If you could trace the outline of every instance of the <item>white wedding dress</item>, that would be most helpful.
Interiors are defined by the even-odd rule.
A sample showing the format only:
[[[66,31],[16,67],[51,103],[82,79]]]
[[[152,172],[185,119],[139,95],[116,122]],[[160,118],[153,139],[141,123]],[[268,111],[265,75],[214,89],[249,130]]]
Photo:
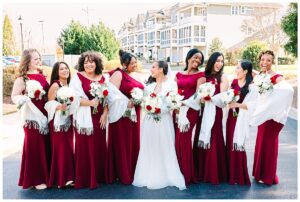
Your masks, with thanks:
[[[141,125],[141,139],[140,150],[136,167],[133,184],[135,186],[141,187],[145,186],[149,189],[158,189],[170,186],[176,186],[181,190],[186,189],[184,178],[180,170],[175,150],[175,135],[172,117],[169,109],[165,106],[163,101],[163,105],[161,108],[161,118],[160,123],[145,115]],[[177,90],[177,85],[175,81],[170,79],[168,79],[162,83],[160,95],[166,95],[171,90]],[[156,85],[155,81],[144,88],[147,93],[153,92]]]

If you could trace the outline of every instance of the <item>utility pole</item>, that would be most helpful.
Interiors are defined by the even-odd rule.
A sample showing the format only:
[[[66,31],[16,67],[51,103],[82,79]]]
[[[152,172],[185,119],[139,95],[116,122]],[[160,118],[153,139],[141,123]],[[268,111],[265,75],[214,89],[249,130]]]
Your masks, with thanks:
[[[87,6],[86,9],[82,9],[82,11],[86,13],[87,17],[88,28],[89,26],[89,8]]]
[[[23,20],[21,16],[21,14],[18,19],[19,23],[20,21],[20,26],[21,30],[20,28],[21,32],[21,47],[23,53],[24,50],[24,44],[23,35],[23,31],[22,26]]]
[[[45,44],[44,35],[44,31],[43,26],[44,20],[39,20],[40,24],[41,22],[42,33],[43,47],[43,52],[45,55]]]

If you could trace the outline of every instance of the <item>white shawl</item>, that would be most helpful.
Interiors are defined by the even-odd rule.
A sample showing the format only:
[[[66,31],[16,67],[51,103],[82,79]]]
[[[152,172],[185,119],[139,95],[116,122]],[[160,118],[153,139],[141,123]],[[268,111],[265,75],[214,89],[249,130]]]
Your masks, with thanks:
[[[205,103],[202,120],[201,125],[199,138],[198,142],[198,146],[199,146],[204,149],[208,149],[210,148],[211,130],[213,125],[215,121],[216,111],[216,104],[215,106],[213,99],[214,101],[213,96],[211,101],[206,101]]]
[[[54,131],[56,132],[63,131],[67,132],[71,124],[71,122],[70,115],[73,114],[74,110],[74,108],[72,104],[69,106],[69,110],[67,113],[69,114],[63,115],[61,110],[56,110],[57,105],[58,106],[62,104],[60,103],[55,100],[50,100],[52,101],[48,101],[45,105],[45,109],[47,110],[48,114],[48,122],[50,122],[54,117]]]
[[[74,89],[75,93],[74,109],[73,118],[73,123],[79,134],[83,134],[90,135],[93,133],[93,126],[91,114],[91,110],[90,106],[80,106],[80,98],[88,99],[87,95],[84,93],[81,82],[76,73],[73,77],[70,83],[70,87]],[[125,111],[127,107],[128,102],[128,98],[121,93],[113,84],[107,82],[109,92],[107,98],[109,111],[108,118],[109,123],[115,122],[121,118]]]
[[[198,111],[200,110],[200,114],[201,112],[200,100],[202,98],[199,96],[198,95],[195,99],[194,96],[196,94],[194,94],[187,99],[182,101],[182,102],[184,105],[180,107],[179,111],[178,120],[178,127],[181,133],[182,132],[186,132],[189,130],[190,126],[190,122],[187,117],[187,113],[190,107],[191,108],[195,110]]]
[[[283,80],[273,86],[273,91],[268,95],[260,95],[258,98],[258,103],[254,112],[251,118],[250,125],[255,126],[261,125],[263,123],[268,120],[274,119],[273,120],[284,125],[286,123],[289,111],[292,103],[294,91],[291,85],[287,82]]]
[[[22,106],[21,107],[19,111],[21,119],[21,123],[23,127],[27,127],[29,128],[33,127],[34,129],[38,129],[40,134],[42,134],[47,135],[49,131],[47,117],[34,105],[29,97],[24,95],[17,95],[12,97],[12,101],[18,106]]]
[[[242,103],[247,105],[247,110],[240,108],[239,107],[239,111],[238,115],[234,132],[233,141],[233,150],[240,151],[245,151],[245,143],[247,138],[249,138],[250,134],[250,126],[249,124],[251,116],[253,113],[255,109],[257,102],[257,98],[259,94],[257,87],[253,85],[255,84],[250,84],[249,87],[249,91],[246,96]]]

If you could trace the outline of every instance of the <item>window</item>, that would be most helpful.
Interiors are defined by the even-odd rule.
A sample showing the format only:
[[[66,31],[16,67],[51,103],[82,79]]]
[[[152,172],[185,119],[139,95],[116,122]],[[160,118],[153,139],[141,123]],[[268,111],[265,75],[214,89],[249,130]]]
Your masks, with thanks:
[[[196,25],[194,27],[194,36],[199,36],[200,30],[199,32],[199,27],[200,26]]]
[[[232,6],[231,9],[231,15],[238,15],[238,6]]]
[[[201,26],[201,37],[205,37],[206,35],[205,30],[205,26]]]
[[[206,8],[195,7],[194,11],[194,15],[197,16],[206,16]]]
[[[246,34],[249,35],[253,34],[253,29],[251,27],[247,27],[247,31]]]
[[[241,6],[240,9],[240,14],[246,14],[246,10],[245,6]]]

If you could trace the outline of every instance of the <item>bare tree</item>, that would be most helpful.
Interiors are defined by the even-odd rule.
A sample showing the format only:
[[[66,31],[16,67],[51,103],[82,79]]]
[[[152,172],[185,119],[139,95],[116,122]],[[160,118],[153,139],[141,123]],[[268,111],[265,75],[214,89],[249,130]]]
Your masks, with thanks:
[[[268,44],[270,49],[274,51],[275,57],[275,66],[277,69],[278,61],[278,57],[280,49],[287,40],[287,36],[281,28],[280,24],[281,16],[281,12],[280,8],[270,8],[256,7],[252,12],[252,14],[250,18],[244,20],[241,27],[241,31],[247,34],[247,35],[251,34],[250,38],[263,41]]]

